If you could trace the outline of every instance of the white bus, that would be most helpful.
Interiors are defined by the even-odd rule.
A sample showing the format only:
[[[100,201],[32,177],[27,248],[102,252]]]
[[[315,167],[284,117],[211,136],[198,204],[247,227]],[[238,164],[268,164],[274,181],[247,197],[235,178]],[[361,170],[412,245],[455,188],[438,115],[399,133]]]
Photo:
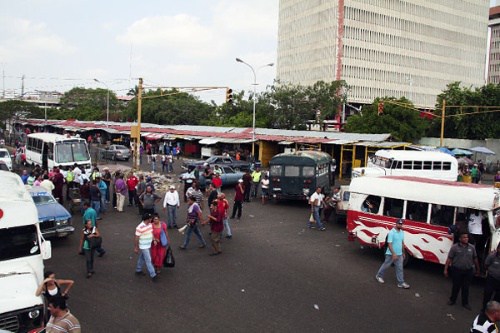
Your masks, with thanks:
[[[366,167],[354,168],[352,172],[352,178],[363,176],[381,176],[385,175],[404,176],[411,176],[441,180],[456,181],[458,176],[458,162],[456,158],[448,154],[437,151],[421,151],[399,150],[378,150],[369,160]]]
[[[383,247],[388,233],[394,226],[399,217],[404,219],[405,249],[410,256],[432,262],[444,264],[450,248],[454,241],[454,235],[461,231],[467,232],[467,223],[469,215],[477,210],[481,214],[484,227],[485,247],[477,249],[479,253],[486,254],[495,249],[500,240],[500,191],[490,186],[466,183],[434,180],[425,178],[394,176],[382,176],[380,177],[359,177],[352,180],[350,187],[349,208],[347,214],[347,228],[350,240],[356,239],[364,246]]]
[[[44,268],[43,260],[51,258],[51,247],[50,242],[43,239],[39,226],[37,210],[31,197],[18,175],[12,172],[0,171],[0,223],[0,288],[1,292],[0,303],[0,331],[17,332],[37,332],[44,326],[44,303],[41,296],[36,296],[35,292],[42,281]]]
[[[63,135],[51,133],[35,133],[27,135],[26,154],[26,162],[32,164],[38,164],[47,169],[57,167],[64,169],[77,163],[80,169],[91,170],[91,159],[87,142],[82,138],[74,137],[70,137]]]

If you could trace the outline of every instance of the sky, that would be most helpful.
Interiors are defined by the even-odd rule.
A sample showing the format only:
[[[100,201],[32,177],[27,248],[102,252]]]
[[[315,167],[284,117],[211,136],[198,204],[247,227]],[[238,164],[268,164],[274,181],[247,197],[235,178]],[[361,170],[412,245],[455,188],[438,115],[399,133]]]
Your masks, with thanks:
[[[67,91],[74,87],[97,88],[108,88],[120,96],[138,84],[138,77],[143,78],[145,88],[164,87],[229,87],[236,91],[253,89],[254,78],[251,68],[234,60],[239,57],[257,70],[257,91],[265,90],[266,85],[271,85],[276,75],[276,66],[257,69],[263,65],[276,62],[278,19],[278,0],[144,0],[140,1],[96,0],[17,0],[11,2],[0,11],[0,69],[2,77],[0,89],[6,96],[20,95],[24,75],[24,92],[29,93],[37,91]],[[222,103],[225,98],[225,88],[196,93],[202,100]]]

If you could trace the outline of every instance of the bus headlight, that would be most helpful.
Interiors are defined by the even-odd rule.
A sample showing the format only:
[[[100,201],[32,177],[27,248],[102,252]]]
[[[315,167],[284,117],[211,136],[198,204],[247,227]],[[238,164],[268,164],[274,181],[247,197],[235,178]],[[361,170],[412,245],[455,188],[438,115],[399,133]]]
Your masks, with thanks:
[[[30,319],[34,319],[39,317],[40,315],[40,310],[33,310],[29,312],[28,315]]]

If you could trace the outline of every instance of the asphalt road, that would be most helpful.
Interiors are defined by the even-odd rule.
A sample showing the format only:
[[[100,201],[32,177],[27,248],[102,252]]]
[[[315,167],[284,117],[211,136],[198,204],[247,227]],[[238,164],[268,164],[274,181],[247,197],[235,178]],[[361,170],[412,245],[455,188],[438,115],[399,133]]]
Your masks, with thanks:
[[[330,224],[325,232],[305,229],[309,207],[295,202],[263,205],[259,202],[244,204],[242,221],[232,220],[233,239],[222,241],[223,252],[221,256],[209,257],[210,249],[198,249],[195,236],[186,252],[178,250],[183,236],[175,230],[170,232],[177,267],[163,270],[158,281],[153,283],[148,277],[138,277],[133,274],[137,257],[133,252],[134,229],[140,221],[135,208],[126,207],[124,214],[113,211],[106,214],[100,225],[106,255],[95,262],[96,275],[86,280],[84,257],[77,254],[79,234],[75,234],[66,239],[53,241],[53,257],[46,262],[46,269],[54,270],[59,278],[75,279],[76,283],[70,293],[69,305],[71,310],[79,319],[85,332],[359,332],[466,332],[480,307],[482,295],[481,281],[476,281],[471,290],[472,313],[457,305],[451,307],[446,304],[451,288],[451,281],[442,275],[442,266],[414,260],[405,270],[405,279],[411,286],[410,290],[397,289],[394,269],[388,271],[383,286],[373,278],[383,259],[379,250],[361,249],[357,243],[348,242],[344,224]],[[180,221],[184,221],[186,205],[182,204],[180,211]],[[82,219],[77,215],[73,221],[78,230]],[[208,227],[203,227],[203,233],[208,243]],[[224,190],[232,198],[233,189]]]

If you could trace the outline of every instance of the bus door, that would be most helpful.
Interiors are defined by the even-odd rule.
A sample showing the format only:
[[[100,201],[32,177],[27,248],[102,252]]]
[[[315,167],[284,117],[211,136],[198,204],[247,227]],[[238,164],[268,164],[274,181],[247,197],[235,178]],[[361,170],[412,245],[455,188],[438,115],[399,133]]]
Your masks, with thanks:
[[[286,197],[286,195],[295,196],[302,195],[304,186],[304,179],[301,175],[301,167],[296,165],[283,165],[283,176],[281,184],[282,192]]]
[[[48,170],[48,157],[49,151],[48,153],[49,147],[47,142],[45,142],[43,143],[42,152],[42,167],[44,170]]]

